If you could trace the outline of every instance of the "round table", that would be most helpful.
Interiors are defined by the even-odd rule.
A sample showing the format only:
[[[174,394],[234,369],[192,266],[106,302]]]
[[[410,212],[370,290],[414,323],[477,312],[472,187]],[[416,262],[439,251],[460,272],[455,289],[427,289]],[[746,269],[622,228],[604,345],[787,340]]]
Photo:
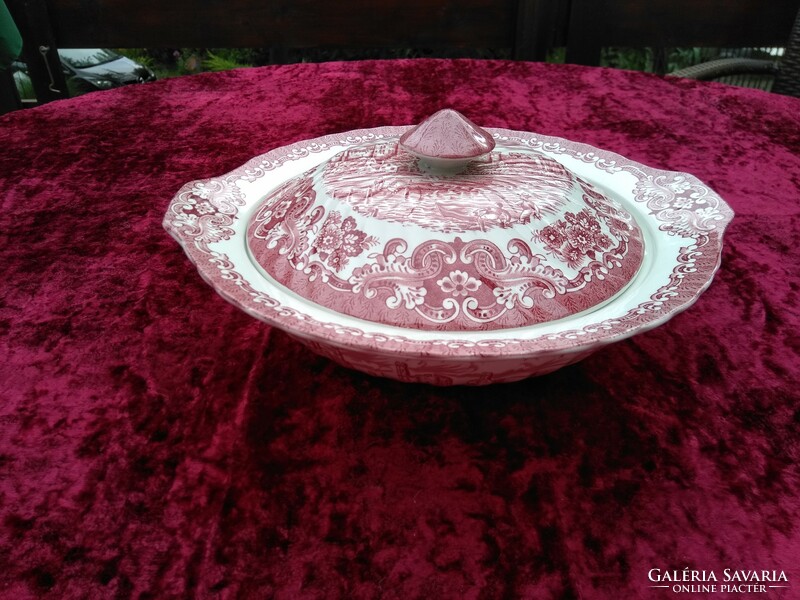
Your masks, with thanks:
[[[522,62],[422,59],[276,66],[194,76],[101,92],[0,117],[0,262],[4,279],[0,299],[0,598],[80,598],[654,598],[672,594],[673,586],[744,585],[724,578],[744,569],[779,598],[800,594],[800,359],[800,100],[755,91],[615,70]],[[203,280],[160,223],[171,198],[185,182],[224,174],[265,151],[306,139],[359,128],[412,124],[444,107],[455,108],[480,125],[536,132],[591,144],[653,167],[692,173],[719,193],[737,213],[726,234],[721,270],[696,304],[661,327],[603,349],[582,362],[538,379],[481,388],[438,388],[379,379],[340,367],[223,301]],[[674,580],[696,571],[695,581]]]

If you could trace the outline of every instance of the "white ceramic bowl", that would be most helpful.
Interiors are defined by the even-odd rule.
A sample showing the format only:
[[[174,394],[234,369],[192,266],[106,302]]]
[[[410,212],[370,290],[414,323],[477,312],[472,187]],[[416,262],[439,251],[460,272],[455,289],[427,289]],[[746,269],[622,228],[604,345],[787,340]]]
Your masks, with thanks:
[[[482,283],[465,271],[471,258],[458,263],[443,261],[426,286],[439,285],[438,296],[430,292],[416,305],[402,296],[372,294],[354,283],[370,264],[385,267],[386,258],[409,260],[415,245],[424,241],[413,223],[394,224],[409,232],[407,241],[369,230],[370,221],[353,202],[337,205],[334,198],[321,198],[301,235],[308,235],[305,246],[297,242],[299,233],[262,229],[264,248],[257,250],[253,235],[261,221],[275,220],[275,203],[283,197],[276,190],[288,189],[307,174],[346,150],[395,145],[409,127],[384,127],[321,137],[270,151],[226,175],[185,184],[172,201],[164,220],[164,228],[180,243],[204,279],[226,299],[254,317],[282,329],[317,352],[351,368],[394,379],[443,385],[509,382],[549,372],[580,360],[603,346],[657,326],[693,304],[710,283],[720,261],[723,233],[734,213],[720,197],[690,174],[657,170],[586,145],[537,134],[490,128],[497,151],[555,160],[591,189],[598,190],[632,219],[643,246],[625,283],[592,305],[548,319],[522,319],[523,326],[508,326],[515,319],[476,319],[478,300],[468,298]],[[359,233],[364,252],[348,253],[349,269],[331,260],[336,253],[318,239],[333,226]],[[382,316],[397,310],[417,311],[435,296],[440,322],[399,318],[389,325]],[[337,280],[347,283],[347,301],[325,305]],[[496,311],[499,315],[534,302],[520,295]],[[295,260],[278,276],[269,270],[278,255]],[[484,230],[450,233],[464,239],[495,235]],[[540,245],[537,257],[554,261],[555,253]],[[561,219],[568,207],[538,225],[538,229]],[[271,259],[258,256],[271,243],[276,254]],[[507,247],[507,225],[494,228]],[[315,296],[307,293],[306,282],[326,292]],[[610,272],[599,269],[586,279],[601,279]],[[458,310],[461,322],[440,312]],[[517,234],[531,221],[521,220],[515,224]],[[428,227],[430,239],[446,239]],[[382,310],[361,310],[371,302]],[[498,290],[498,306],[507,299]]]

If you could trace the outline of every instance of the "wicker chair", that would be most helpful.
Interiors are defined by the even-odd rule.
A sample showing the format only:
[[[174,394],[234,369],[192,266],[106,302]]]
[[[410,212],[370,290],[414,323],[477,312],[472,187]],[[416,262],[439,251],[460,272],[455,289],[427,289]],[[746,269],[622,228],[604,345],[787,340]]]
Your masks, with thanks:
[[[781,60],[766,60],[747,58],[723,58],[703,63],[673,72],[670,76],[690,78],[700,80],[718,80],[729,82],[731,77],[744,76],[756,76],[756,81],[764,75],[772,76],[770,91],[781,94],[800,97],[800,10],[795,19],[791,34],[783,56]]]

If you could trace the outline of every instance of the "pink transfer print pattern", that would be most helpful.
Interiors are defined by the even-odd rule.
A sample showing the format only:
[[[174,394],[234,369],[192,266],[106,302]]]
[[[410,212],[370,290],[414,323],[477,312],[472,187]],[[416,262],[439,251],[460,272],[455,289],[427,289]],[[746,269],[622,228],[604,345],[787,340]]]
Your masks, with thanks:
[[[351,217],[343,218],[339,212],[332,211],[323,225],[312,247],[312,253],[317,253],[323,261],[337,272],[347,265],[349,259],[360,255],[366,250],[377,243],[377,239],[357,229],[355,219]]]
[[[581,359],[604,345],[655,327],[691,305],[709,284],[720,262],[723,234],[734,213],[715,192],[689,174],[652,169],[603,150],[557,138],[499,129],[491,130],[505,154],[542,154],[549,165],[562,156],[578,166],[577,173],[606,180],[622,201],[610,201],[579,176],[570,174],[581,201],[535,217],[498,221],[497,245],[484,238],[480,221],[461,239],[439,234],[383,236],[356,198],[333,204],[328,192],[311,178],[326,161],[317,161],[307,176],[287,179],[280,171],[297,160],[334,148],[363,154],[364,145],[389,147],[408,127],[386,127],[326,136],[288,146],[257,157],[226,176],[188,183],[174,196],[163,223],[218,293],[254,317],[281,328],[315,350],[345,365],[377,375],[440,385],[506,382],[551,371]],[[508,316],[535,312],[574,282],[577,290],[599,277],[623,286],[636,273],[638,282],[587,316],[533,328],[507,328]],[[353,230],[375,235],[377,245],[348,260],[348,265],[336,273],[311,247],[332,209],[355,220]],[[586,264],[578,271],[561,271],[546,264],[569,243],[566,224],[596,233],[593,223],[582,222],[578,214],[588,207],[612,246],[590,259],[591,245],[602,248],[604,242],[575,234],[572,241],[586,252]],[[405,314],[406,319],[365,322],[347,317],[370,306],[384,307],[387,314]],[[645,255],[641,232],[624,206],[649,227],[653,251]],[[446,310],[459,311],[464,324],[428,320],[446,316]],[[534,234],[562,220],[564,225],[549,231],[549,244]],[[415,225],[401,219],[393,233],[413,231]],[[194,208],[207,199],[216,212]],[[475,326],[475,319],[494,319],[489,327]],[[648,267],[636,272],[642,259]],[[301,291],[287,296],[285,288]],[[252,183],[264,191],[252,191]],[[416,276],[424,285],[413,284]]]
[[[449,275],[437,281],[437,284],[445,294],[451,294],[454,296],[466,296],[471,292],[475,292],[482,283],[463,271],[457,270],[449,273]]]
[[[521,327],[566,317],[606,301],[629,282],[641,264],[643,249],[641,234],[630,215],[554,160],[537,153],[496,152],[454,177],[421,171],[414,157],[398,149],[396,142],[350,147],[289,182],[264,199],[249,227],[248,245],[257,263],[274,279],[315,304],[364,320],[410,328],[438,330],[482,330]]]

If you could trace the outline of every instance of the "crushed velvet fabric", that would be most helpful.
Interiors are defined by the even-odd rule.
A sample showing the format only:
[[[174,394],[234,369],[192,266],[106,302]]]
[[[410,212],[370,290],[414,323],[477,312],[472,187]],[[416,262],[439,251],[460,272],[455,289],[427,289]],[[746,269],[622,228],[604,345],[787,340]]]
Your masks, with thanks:
[[[0,598],[469,598],[661,598],[674,595],[647,578],[650,569],[713,571],[721,581],[724,569],[784,571],[789,587],[769,590],[769,598],[800,598],[800,376],[800,100],[749,90],[604,69],[499,61],[400,60],[278,66],[188,77],[98,93],[0,117]],[[659,168],[691,172],[715,189],[738,213],[726,235],[722,266],[712,285],[693,307],[659,328],[606,348],[580,363],[544,377],[488,388],[437,388],[378,379],[339,367],[226,303],[204,282],[160,224],[168,202],[183,183],[228,172],[253,156],[295,141],[357,128],[414,123],[443,107],[454,107],[480,125],[534,131],[585,142]],[[736,593],[682,597],[745,597]]]

